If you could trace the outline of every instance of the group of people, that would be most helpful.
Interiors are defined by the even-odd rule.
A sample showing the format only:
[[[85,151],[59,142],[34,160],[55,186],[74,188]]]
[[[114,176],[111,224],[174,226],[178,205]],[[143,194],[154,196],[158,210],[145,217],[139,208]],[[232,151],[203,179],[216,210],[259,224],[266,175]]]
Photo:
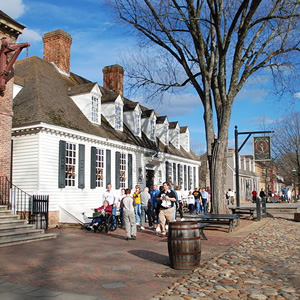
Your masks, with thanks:
[[[204,187],[202,189],[198,189],[198,187],[195,187],[194,192],[190,191],[188,196],[187,198],[187,202],[190,214],[197,213],[195,214],[199,214],[203,212],[205,214],[207,214],[207,208],[208,204],[209,194]]]
[[[168,227],[168,223],[176,220],[177,212],[179,213],[181,222],[185,220],[183,216],[183,198],[180,187],[176,186],[174,190],[169,182],[164,182],[160,188],[155,184],[150,193],[148,187],[142,188],[137,184],[133,193],[130,189],[121,189],[121,194],[117,196],[112,190],[112,185],[108,184],[105,192],[102,198],[102,206],[95,210],[99,212],[99,216],[95,218],[90,226],[91,229],[101,222],[105,213],[113,215],[114,226],[117,227],[117,216],[118,214],[121,225],[125,227],[126,236],[126,240],[136,240],[137,225],[141,230],[145,230],[145,223],[147,218],[150,229],[154,229],[156,223],[156,231],[165,237]],[[196,187],[194,191],[190,192],[187,200],[190,212],[198,214],[202,212],[207,213],[207,203],[209,195],[205,188],[201,190]]]
[[[252,202],[255,203],[257,202],[257,198],[258,194],[256,190],[253,190],[252,193]],[[261,190],[259,194],[259,197],[262,199],[266,197],[266,194],[263,188],[261,188]]]

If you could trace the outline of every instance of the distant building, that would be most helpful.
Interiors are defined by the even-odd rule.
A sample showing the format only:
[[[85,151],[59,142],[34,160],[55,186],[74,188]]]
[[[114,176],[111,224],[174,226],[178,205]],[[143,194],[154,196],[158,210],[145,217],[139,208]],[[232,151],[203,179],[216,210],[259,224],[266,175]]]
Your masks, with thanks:
[[[256,170],[260,177],[259,182],[259,189],[260,191],[262,187],[266,192],[271,191],[273,195],[275,192],[278,196],[281,192],[281,190],[283,186],[283,178],[278,174],[278,170],[275,163],[273,161],[269,161],[263,162],[257,161],[256,164]]]
[[[239,172],[240,200],[243,201],[251,200],[252,196],[251,192],[254,190],[258,190],[260,177],[256,172],[253,156],[249,155],[239,155]],[[236,176],[235,155],[235,151],[233,148],[229,148],[226,154],[226,174],[224,196],[224,200],[226,191],[230,188],[232,191],[236,192]],[[201,162],[201,166],[199,172],[199,178],[200,186],[204,186],[209,187],[210,185],[209,171],[208,169],[207,154],[203,154],[198,158]]]
[[[155,111],[123,97],[123,68],[117,64],[103,68],[104,82],[103,87],[70,71],[70,49],[73,38],[61,29],[44,34],[44,59],[33,56],[17,62],[15,68],[13,134],[13,183],[30,194],[46,194],[50,196],[50,225],[62,222],[87,221],[82,213],[91,214],[90,208],[99,206],[107,184],[111,183],[115,193],[120,193],[121,188],[134,188],[136,184],[143,186],[161,185],[165,181],[170,181],[174,185],[181,185],[183,193],[198,184],[198,170],[200,163],[197,156],[190,150],[189,128],[180,126],[178,122],[170,122],[166,116],[160,116]]]

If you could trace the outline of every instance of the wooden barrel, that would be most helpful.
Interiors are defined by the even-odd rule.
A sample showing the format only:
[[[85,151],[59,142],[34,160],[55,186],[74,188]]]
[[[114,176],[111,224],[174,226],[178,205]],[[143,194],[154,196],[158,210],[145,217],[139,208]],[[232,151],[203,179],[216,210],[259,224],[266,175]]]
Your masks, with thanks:
[[[168,241],[168,249],[170,261],[170,266],[175,269],[181,270],[188,269],[193,269],[199,267],[200,263],[201,253],[201,247],[200,232],[198,222],[192,221],[181,221],[176,222],[172,222],[169,224]]]

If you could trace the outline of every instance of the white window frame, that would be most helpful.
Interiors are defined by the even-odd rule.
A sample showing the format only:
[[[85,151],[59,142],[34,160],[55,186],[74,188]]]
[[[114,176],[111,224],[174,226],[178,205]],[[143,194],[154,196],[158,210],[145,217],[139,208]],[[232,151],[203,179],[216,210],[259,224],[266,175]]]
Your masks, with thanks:
[[[120,153],[120,188],[122,189],[126,187],[126,179],[127,163],[127,158],[125,153]]]
[[[65,162],[66,160],[65,167],[65,186],[75,186],[76,176],[75,169],[76,171],[77,153],[77,145],[73,143],[70,143],[66,142],[65,157]]]
[[[91,101],[91,121],[95,123],[99,123],[99,98],[93,95],[92,94]]]
[[[166,124],[164,124],[163,128],[163,132],[165,143],[166,146],[168,143],[168,125]]]
[[[140,119],[140,114],[136,112],[134,114],[134,129],[135,135],[139,135],[140,133],[141,126],[140,122],[141,124]]]
[[[155,139],[155,123],[154,119],[151,119],[150,122],[150,140],[154,141]]]
[[[96,187],[103,187],[104,185],[104,161],[105,161],[104,157],[104,153],[105,153],[104,149],[96,148]]]

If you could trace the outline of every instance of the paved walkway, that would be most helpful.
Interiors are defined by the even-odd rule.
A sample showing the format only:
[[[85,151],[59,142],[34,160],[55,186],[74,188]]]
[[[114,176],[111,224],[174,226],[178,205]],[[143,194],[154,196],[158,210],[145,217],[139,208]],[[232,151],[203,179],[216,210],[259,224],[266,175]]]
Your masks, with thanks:
[[[241,269],[248,259],[239,249],[249,242],[242,242],[251,232],[256,232],[260,227],[264,228],[256,234],[249,237],[253,245],[269,246],[269,238],[274,237],[266,235],[263,243],[257,243],[266,228],[273,227],[276,222],[290,222],[282,225],[292,229],[288,235],[279,234],[276,238],[281,240],[280,248],[289,241],[298,248],[285,249],[283,257],[279,247],[273,256],[282,258],[282,265],[287,260],[289,268],[294,266],[289,261],[295,262],[299,261],[299,229],[300,223],[278,220],[265,219],[260,222],[243,219],[240,226],[232,233],[227,233],[227,228],[215,230],[205,230],[208,240],[202,240],[202,250],[201,267],[194,272],[170,270],[167,248],[167,238],[161,238],[151,230],[139,231],[136,241],[124,241],[125,234],[122,229],[106,234],[97,234],[77,229],[59,229],[53,230],[59,234],[57,239],[22,245],[12,247],[0,248],[1,265],[0,274],[0,300],[55,299],[61,300],[92,299],[170,299],[198,299],[202,296],[206,299],[216,299],[211,294],[205,294],[205,284],[209,282],[208,289],[219,291],[212,293],[223,297],[227,295],[222,294],[213,282],[227,275],[231,281],[239,279],[230,277],[230,269],[234,271],[233,264],[238,266],[238,276],[252,280],[257,273],[250,274],[248,270]],[[220,278],[206,278],[199,277],[203,270],[208,270],[206,276],[213,276],[215,267]],[[224,276],[219,271],[218,266],[222,265],[222,261],[231,260],[225,268]],[[285,292],[293,296],[296,292],[297,285],[290,283],[294,290],[283,290],[278,295]],[[234,284],[229,282],[225,284],[224,290],[232,284],[234,289],[239,282]],[[268,252],[268,257],[272,256],[274,249],[272,245],[272,252]],[[265,270],[267,274],[274,271]],[[295,234],[298,229],[298,235],[296,239]],[[232,256],[239,252],[237,257]],[[282,298],[272,299],[285,299],[283,294]],[[244,283],[247,287],[250,283]],[[220,255],[225,256],[217,259]],[[241,259],[242,264],[238,263]]]
[[[229,249],[221,256],[211,260],[190,274],[178,280],[169,288],[164,290],[152,299],[168,300],[201,299],[209,300],[212,299],[256,299],[260,300],[273,299],[279,300],[283,299],[296,300],[300,299],[300,223],[290,221],[281,219],[273,219],[257,231],[249,236],[240,243]]]

